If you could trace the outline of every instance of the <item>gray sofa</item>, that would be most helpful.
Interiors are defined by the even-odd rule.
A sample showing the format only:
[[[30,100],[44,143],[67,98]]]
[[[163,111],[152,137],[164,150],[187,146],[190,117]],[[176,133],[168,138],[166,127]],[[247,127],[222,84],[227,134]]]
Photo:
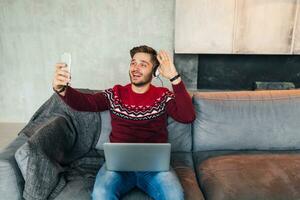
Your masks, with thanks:
[[[177,173],[185,191],[185,199],[197,200],[204,199],[210,200],[291,199],[300,199],[300,94],[300,90],[276,90],[272,91],[205,92],[197,91],[192,94],[197,117],[193,124],[180,124],[169,117],[168,121],[169,139],[172,145],[172,153],[171,164]],[[29,139],[21,130],[19,136],[10,144],[0,152],[0,197],[4,199],[21,199],[24,182],[15,158],[17,149],[21,150]],[[84,166],[71,163],[72,167],[66,170],[66,185],[54,199],[89,199],[95,175],[102,163],[98,162],[93,165]],[[97,113],[101,119],[101,125],[100,136],[96,144],[92,146],[96,153],[92,155],[103,159],[102,143],[107,141],[110,128],[110,117],[108,112]],[[151,199],[135,188],[122,199]],[[55,93],[51,98],[60,101]],[[78,158],[84,161],[88,155]],[[27,160],[23,157],[18,160]],[[70,109],[68,113],[74,113]]]

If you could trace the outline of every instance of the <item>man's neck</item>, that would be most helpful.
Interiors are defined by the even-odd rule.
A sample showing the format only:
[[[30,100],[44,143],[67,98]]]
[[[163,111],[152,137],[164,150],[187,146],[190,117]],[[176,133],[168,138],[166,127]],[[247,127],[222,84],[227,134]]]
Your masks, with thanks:
[[[147,92],[150,87],[150,83],[147,84],[142,86],[137,86],[133,84],[131,84],[131,89],[132,87],[133,92],[137,93],[142,94],[146,92]]]

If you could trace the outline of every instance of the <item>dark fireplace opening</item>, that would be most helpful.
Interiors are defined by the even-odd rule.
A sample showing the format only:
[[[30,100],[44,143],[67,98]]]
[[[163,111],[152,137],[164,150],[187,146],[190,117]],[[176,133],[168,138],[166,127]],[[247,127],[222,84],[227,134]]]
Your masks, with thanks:
[[[253,86],[256,81],[267,82],[293,82],[296,88],[300,88],[300,56],[296,55],[236,55],[204,54],[200,54],[198,57],[198,66],[197,89],[210,89],[233,90],[249,90],[253,89]]]

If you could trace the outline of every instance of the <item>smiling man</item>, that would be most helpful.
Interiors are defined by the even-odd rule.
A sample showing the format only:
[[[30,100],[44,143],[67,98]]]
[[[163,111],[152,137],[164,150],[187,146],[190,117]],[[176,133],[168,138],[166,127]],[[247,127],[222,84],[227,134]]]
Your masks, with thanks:
[[[151,82],[152,78],[152,69],[147,66],[151,66],[151,62],[149,62],[150,58],[149,59],[150,55],[145,53],[136,53],[138,54],[134,55],[132,61],[131,59],[130,68],[131,66],[129,73],[131,83],[135,86],[142,86],[146,84]],[[138,69],[138,64],[141,63],[140,68],[142,69]],[[146,73],[146,77],[142,75]],[[149,74],[149,69],[151,70]]]
[[[152,48],[144,45],[132,48],[130,51],[131,59],[129,71],[130,83],[124,86],[118,85],[99,93],[93,94],[83,94],[69,86],[65,87],[70,80],[70,75],[66,69],[65,63],[57,63],[55,75],[53,82],[53,88],[68,105],[74,109],[80,111],[88,111],[97,112],[106,110],[110,110],[112,130],[110,136],[110,142],[133,143],[166,143],[168,138],[167,126],[167,117],[170,116],[176,120],[183,123],[191,123],[195,118],[195,113],[191,99],[170,57],[166,51],[159,51],[158,53]],[[184,195],[182,187],[173,168],[167,172],[123,172],[107,171],[104,163],[97,175],[92,194],[92,198],[100,200],[105,199],[119,199],[134,187],[138,187],[154,199],[160,200],[167,199],[184,199]],[[169,91],[167,88],[157,87],[151,84],[154,69],[157,65],[160,74],[172,82],[173,92]]]

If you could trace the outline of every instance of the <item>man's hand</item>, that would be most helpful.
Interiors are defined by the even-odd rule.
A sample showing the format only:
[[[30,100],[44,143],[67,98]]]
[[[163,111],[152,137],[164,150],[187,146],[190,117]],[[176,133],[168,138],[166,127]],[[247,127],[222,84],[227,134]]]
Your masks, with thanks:
[[[68,84],[66,83],[69,83],[71,78],[70,75],[70,74],[67,69],[67,67],[65,63],[57,63],[55,66],[56,68],[52,85],[54,90],[58,91],[60,90]],[[65,92],[66,91],[59,93],[64,96],[65,94]]]
[[[157,58],[160,64],[160,66],[158,68],[159,71],[162,76],[168,79],[170,79],[178,75],[178,73],[175,67],[175,66],[172,61],[170,56],[166,51],[160,50],[158,53]],[[172,82],[172,84],[177,84],[182,80],[179,78]]]

